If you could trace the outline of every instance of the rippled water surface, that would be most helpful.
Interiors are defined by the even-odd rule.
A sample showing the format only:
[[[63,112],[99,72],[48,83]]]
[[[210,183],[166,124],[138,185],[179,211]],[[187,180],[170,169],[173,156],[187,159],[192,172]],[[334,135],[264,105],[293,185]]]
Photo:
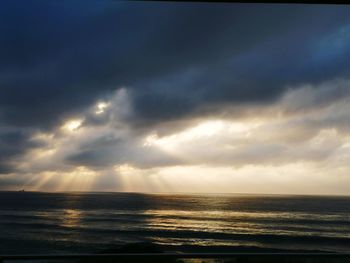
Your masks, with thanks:
[[[122,193],[59,193],[1,192],[0,197],[0,254],[18,253],[94,253],[115,245],[144,241],[177,248],[180,252],[183,247],[189,246],[194,249],[205,246],[221,248],[239,247],[243,246],[279,249],[330,251],[339,252],[350,252],[350,197],[275,196],[241,195],[153,195]]]

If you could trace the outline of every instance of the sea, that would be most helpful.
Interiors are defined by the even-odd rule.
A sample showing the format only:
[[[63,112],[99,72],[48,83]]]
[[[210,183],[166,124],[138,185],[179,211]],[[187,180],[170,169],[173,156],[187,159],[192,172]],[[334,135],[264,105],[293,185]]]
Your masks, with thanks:
[[[0,254],[62,254],[99,253],[117,246],[141,242],[148,242],[164,248],[164,251],[194,252],[272,251],[309,252],[327,252],[350,253],[350,197],[332,196],[293,196],[271,195],[213,194],[151,194],[129,193],[83,193],[79,192],[61,193],[26,192],[0,192]]]

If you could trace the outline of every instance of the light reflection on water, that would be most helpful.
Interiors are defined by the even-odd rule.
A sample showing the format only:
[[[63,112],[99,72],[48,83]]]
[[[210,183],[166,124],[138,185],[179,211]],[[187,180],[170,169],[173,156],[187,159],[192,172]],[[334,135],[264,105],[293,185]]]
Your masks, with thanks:
[[[78,210],[74,209],[66,209],[62,211],[62,222],[60,225],[64,227],[68,227],[72,228],[77,227],[80,225],[80,221],[82,216],[82,212]]]
[[[350,199],[324,199],[290,198],[282,197],[259,199],[250,197],[220,196],[185,196],[122,194],[88,195],[78,194],[62,194],[52,195],[42,194],[30,204],[21,207],[23,199],[9,207],[0,207],[0,236],[3,241],[0,245],[0,252],[3,244],[9,244],[9,239],[20,239],[41,242],[41,247],[49,244],[71,252],[80,247],[88,252],[92,249],[103,248],[111,244],[117,244],[141,241],[151,241],[162,245],[185,246],[249,246],[279,248],[296,248],[331,251],[349,252],[350,236],[350,216],[349,209]],[[35,197],[29,196],[28,200]],[[46,200],[41,205],[41,200]]]
[[[325,225],[310,227],[310,225],[295,222],[294,223],[283,222],[288,219],[301,220],[305,219],[310,220],[316,220],[331,221],[336,219],[340,219],[344,220],[344,216],[323,216],[321,219],[319,215],[288,213],[254,213],[240,212],[218,211],[175,211],[173,210],[159,211],[150,210],[143,213],[151,216],[145,220],[148,227],[154,230],[162,230],[183,231],[187,230],[201,232],[218,233],[247,234],[262,234],[285,235],[301,236],[318,234],[319,236],[334,237],[350,237],[349,226],[337,227]],[[274,224],[265,221],[259,222],[255,221],[259,219],[270,219]]]

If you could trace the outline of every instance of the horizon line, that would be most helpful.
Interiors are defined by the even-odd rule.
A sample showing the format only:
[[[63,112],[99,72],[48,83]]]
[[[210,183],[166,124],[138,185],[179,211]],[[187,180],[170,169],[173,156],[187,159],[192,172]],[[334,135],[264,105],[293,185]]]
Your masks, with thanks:
[[[56,194],[54,193],[61,194],[67,193],[98,194],[117,194],[121,193],[128,194],[154,195],[244,195],[267,196],[298,196],[313,197],[311,196],[318,197],[350,197],[350,194],[309,194],[287,193],[226,193],[216,193],[210,192],[212,193],[204,192],[152,192],[130,191],[87,191],[81,190],[59,191],[50,191],[32,190],[28,190],[23,189],[19,190],[0,190],[0,193],[6,192],[21,193],[39,193]]]

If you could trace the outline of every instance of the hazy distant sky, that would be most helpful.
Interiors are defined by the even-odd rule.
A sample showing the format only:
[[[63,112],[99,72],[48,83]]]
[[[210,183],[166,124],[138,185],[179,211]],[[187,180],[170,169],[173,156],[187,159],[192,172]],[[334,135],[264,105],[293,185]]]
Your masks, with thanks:
[[[309,194],[350,194],[350,6],[253,4],[134,2],[107,1],[33,0],[14,1],[0,2],[0,190],[87,191],[195,192]]]

